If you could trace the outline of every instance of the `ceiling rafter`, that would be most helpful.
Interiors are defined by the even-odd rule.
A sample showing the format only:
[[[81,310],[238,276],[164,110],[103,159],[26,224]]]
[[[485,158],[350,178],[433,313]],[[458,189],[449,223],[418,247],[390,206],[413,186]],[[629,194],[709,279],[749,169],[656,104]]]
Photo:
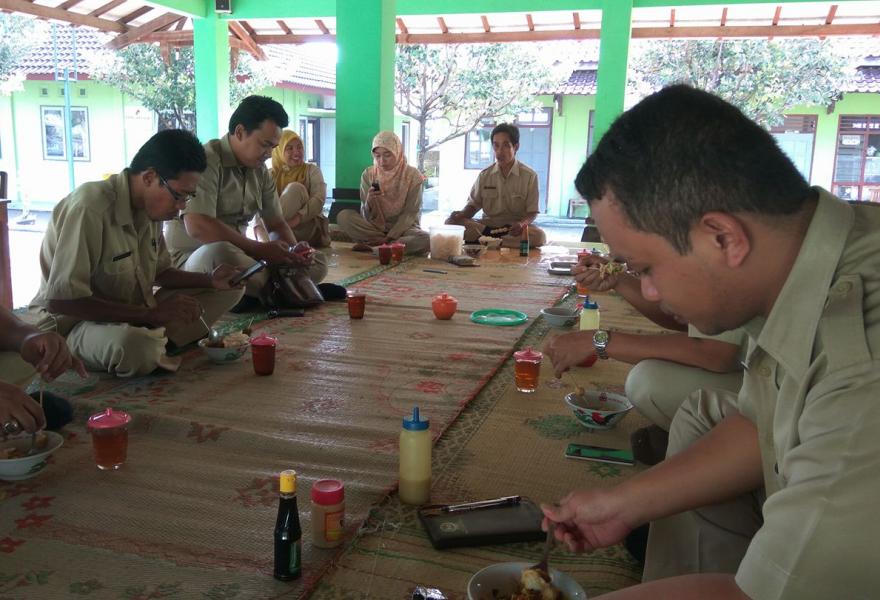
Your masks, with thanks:
[[[112,0],[101,6],[89,13],[89,16],[98,17],[111,10],[123,4],[126,0]]]
[[[321,30],[322,34],[326,35],[330,33],[329,29],[321,19],[316,19],[315,22],[319,29]]]
[[[258,60],[266,60],[266,54],[255,39],[256,35],[252,28],[246,25],[245,22],[231,20],[227,22],[230,30],[240,39],[245,50],[246,50]]]
[[[138,41],[145,36],[149,34],[157,31],[177,21],[182,16],[176,13],[166,13],[153,19],[138,27],[131,29],[125,33],[120,35],[110,41],[105,45],[109,48],[118,50]]]
[[[580,30],[581,28],[581,23],[580,16],[579,12],[574,12],[573,15],[573,25],[575,30]]]
[[[409,33],[406,25],[402,18],[398,17],[396,19],[396,23],[398,27],[400,33],[405,35]]]
[[[488,19],[489,18],[485,15],[481,15],[481,20],[483,27],[484,32],[486,33],[490,33],[491,31],[490,25]]]
[[[526,18],[527,24],[529,31],[534,31],[535,29],[533,18],[531,14],[526,14]]]
[[[830,6],[825,22],[826,25],[831,25],[836,14],[837,8],[838,10],[838,5],[835,4]]]
[[[72,24],[92,27],[104,31],[116,33],[125,33],[129,28],[123,23],[88,15],[84,15],[57,8],[34,4],[21,0],[0,0],[0,9],[29,14],[33,16],[67,22]]]
[[[176,32],[182,30],[186,23],[188,19],[187,17],[184,17],[179,20],[178,21],[174,28]]]
[[[60,9],[66,10],[80,3],[83,0],[67,0],[60,5],[56,7]]]
[[[675,21],[676,11],[673,7],[671,10],[670,8],[670,15],[669,24],[670,28],[675,26]]]
[[[276,22],[285,34],[290,35],[292,34],[292,31],[283,20],[277,20]]]
[[[444,35],[449,33],[449,31],[444,18],[442,16],[438,16],[440,17],[437,17],[437,21],[440,28],[442,34],[444,34]]]
[[[117,20],[118,23],[126,24],[140,17],[153,10],[151,6],[144,6],[131,12]]]

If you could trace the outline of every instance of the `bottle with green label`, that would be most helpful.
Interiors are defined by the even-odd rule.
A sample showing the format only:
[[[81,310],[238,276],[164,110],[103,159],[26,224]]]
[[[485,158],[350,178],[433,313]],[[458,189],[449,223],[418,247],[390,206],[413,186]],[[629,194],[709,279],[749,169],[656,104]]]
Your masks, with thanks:
[[[284,470],[280,475],[280,495],[278,512],[274,534],[274,570],[273,574],[275,578],[284,581],[292,580],[301,577],[301,544],[302,532],[298,512],[296,493],[296,470]]]

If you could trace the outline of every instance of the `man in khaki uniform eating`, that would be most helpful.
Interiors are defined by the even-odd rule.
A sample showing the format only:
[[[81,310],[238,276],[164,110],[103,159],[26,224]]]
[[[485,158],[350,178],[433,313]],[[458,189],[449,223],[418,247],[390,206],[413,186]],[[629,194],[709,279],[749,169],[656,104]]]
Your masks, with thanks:
[[[242,290],[230,288],[229,279],[239,271],[228,265],[220,266],[210,274],[189,273],[173,268],[162,236],[161,222],[176,215],[194,191],[205,165],[205,152],[195,136],[182,130],[165,130],[154,135],[139,149],[129,168],[102,181],[83,184],[56,206],[42,244],[40,259],[42,277],[40,289],[30,306],[43,330],[53,329],[65,336],[72,352],[91,370],[104,370],[124,377],[150,373],[158,367],[175,370],[181,361],[166,356],[166,343],[185,345],[208,334],[201,318],[210,325],[241,298]]]
[[[617,544],[636,526],[651,522],[643,584],[606,595],[602,599],[675,598],[779,600],[877,597],[876,546],[880,533],[876,507],[880,486],[880,208],[864,204],[850,205],[806,182],[769,133],[721,99],[686,86],[674,86],[653,94],[625,113],[610,128],[575,180],[613,254],[640,275],[642,294],[708,335],[742,327],[750,337],[741,392],[703,391],[691,395],[672,419],[667,460],[611,489],[573,491],[555,507],[543,507],[548,519],[557,522],[556,537],[577,551]]]
[[[495,164],[481,171],[473,186],[466,206],[460,211],[453,211],[445,223],[465,226],[465,242],[474,243],[483,235],[502,238],[502,246],[514,248],[519,246],[522,232],[527,227],[530,247],[538,247],[546,244],[546,233],[532,223],[539,214],[538,180],[536,172],[516,159],[516,153],[519,148],[519,129],[514,125],[503,123],[493,129],[490,137],[495,155]],[[473,218],[482,209],[484,217],[477,219]]]

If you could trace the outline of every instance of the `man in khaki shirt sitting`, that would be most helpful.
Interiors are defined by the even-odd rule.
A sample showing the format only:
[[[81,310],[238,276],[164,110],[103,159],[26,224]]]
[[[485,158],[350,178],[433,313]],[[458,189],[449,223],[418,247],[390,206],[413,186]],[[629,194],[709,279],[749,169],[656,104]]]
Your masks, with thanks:
[[[514,248],[519,246],[523,229],[528,228],[529,247],[538,247],[546,244],[546,233],[532,223],[539,213],[538,181],[536,172],[516,159],[516,153],[519,148],[519,129],[513,125],[502,122],[491,131],[491,140],[496,159],[495,164],[481,171],[471,190],[468,202],[462,211],[453,211],[445,223],[465,226],[464,240],[469,243],[475,242],[483,235],[502,238],[502,246]],[[477,219],[473,218],[482,209],[484,217]]]
[[[307,267],[311,280],[318,284],[327,274],[326,257],[320,252],[311,253],[307,242],[298,242],[283,216],[275,183],[264,164],[280,141],[282,128],[288,125],[288,117],[283,107],[273,99],[261,96],[249,96],[242,101],[230,117],[228,135],[204,144],[208,166],[199,182],[194,199],[189,202],[179,217],[166,223],[165,236],[175,265],[187,271],[210,273],[217,265],[227,263],[245,270],[257,260],[264,260],[271,264],[281,264]],[[260,215],[272,241],[263,242],[247,238],[247,226],[255,215]],[[258,298],[268,279],[268,273],[263,271],[248,279],[245,290],[248,296]]]
[[[722,99],[680,84],[650,95],[614,122],[575,180],[614,256],[640,275],[642,295],[709,335],[742,327],[750,338],[741,392],[701,391],[690,396],[673,418],[666,460],[612,488],[574,491],[543,512],[558,525],[554,534],[572,550],[585,551],[618,543],[635,527],[651,522],[643,583],[600,597],[604,599],[668,598],[689,599],[816,600],[877,597],[876,550],[880,532],[877,510],[880,481],[880,208],[864,203],[852,205],[808,184],[768,132]]]
[[[165,130],[151,137],[134,157],[129,168],[103,181],[84,183],[56,206],[42,244],[40,259],[42,274],[40,289],[30,306],[43,330],[54,329],[66,338],[70,350],[89,368],[129,376],[147,374],[160,367],[175,371],[181,360],[165,355],[168,340],[181,347],[208,334],[201,318],[210,325],[241,298],[242,290],[230,288],[229,280],[239,270],[223,264],[208,274],[189,273],[173,268],[162,236],[161,222],[176,215],[194,192],[205,163],[204,150],[195,135],[181,130]],[[154,286],[161,286],[154,295]]]

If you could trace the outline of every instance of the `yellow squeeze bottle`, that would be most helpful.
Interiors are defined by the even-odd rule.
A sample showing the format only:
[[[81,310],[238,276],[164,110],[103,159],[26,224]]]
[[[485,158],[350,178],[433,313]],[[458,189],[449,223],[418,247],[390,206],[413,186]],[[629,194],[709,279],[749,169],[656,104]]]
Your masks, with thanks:
[[[580,330],[595,330],[600,328],[600,317],[598,304],[590,301],[585,301],[582,306],[582,309],[580,314],[579,327]]]
[[[426,504],[430,500],[431,477],[431,463],[432,441],[428,420],[420,418],[418,407],[414,407],[412,416],[403,418],[403,427],[400,434],[399,448],[400,452],[399,465],[399,495],[401,502],[414,505]]]

